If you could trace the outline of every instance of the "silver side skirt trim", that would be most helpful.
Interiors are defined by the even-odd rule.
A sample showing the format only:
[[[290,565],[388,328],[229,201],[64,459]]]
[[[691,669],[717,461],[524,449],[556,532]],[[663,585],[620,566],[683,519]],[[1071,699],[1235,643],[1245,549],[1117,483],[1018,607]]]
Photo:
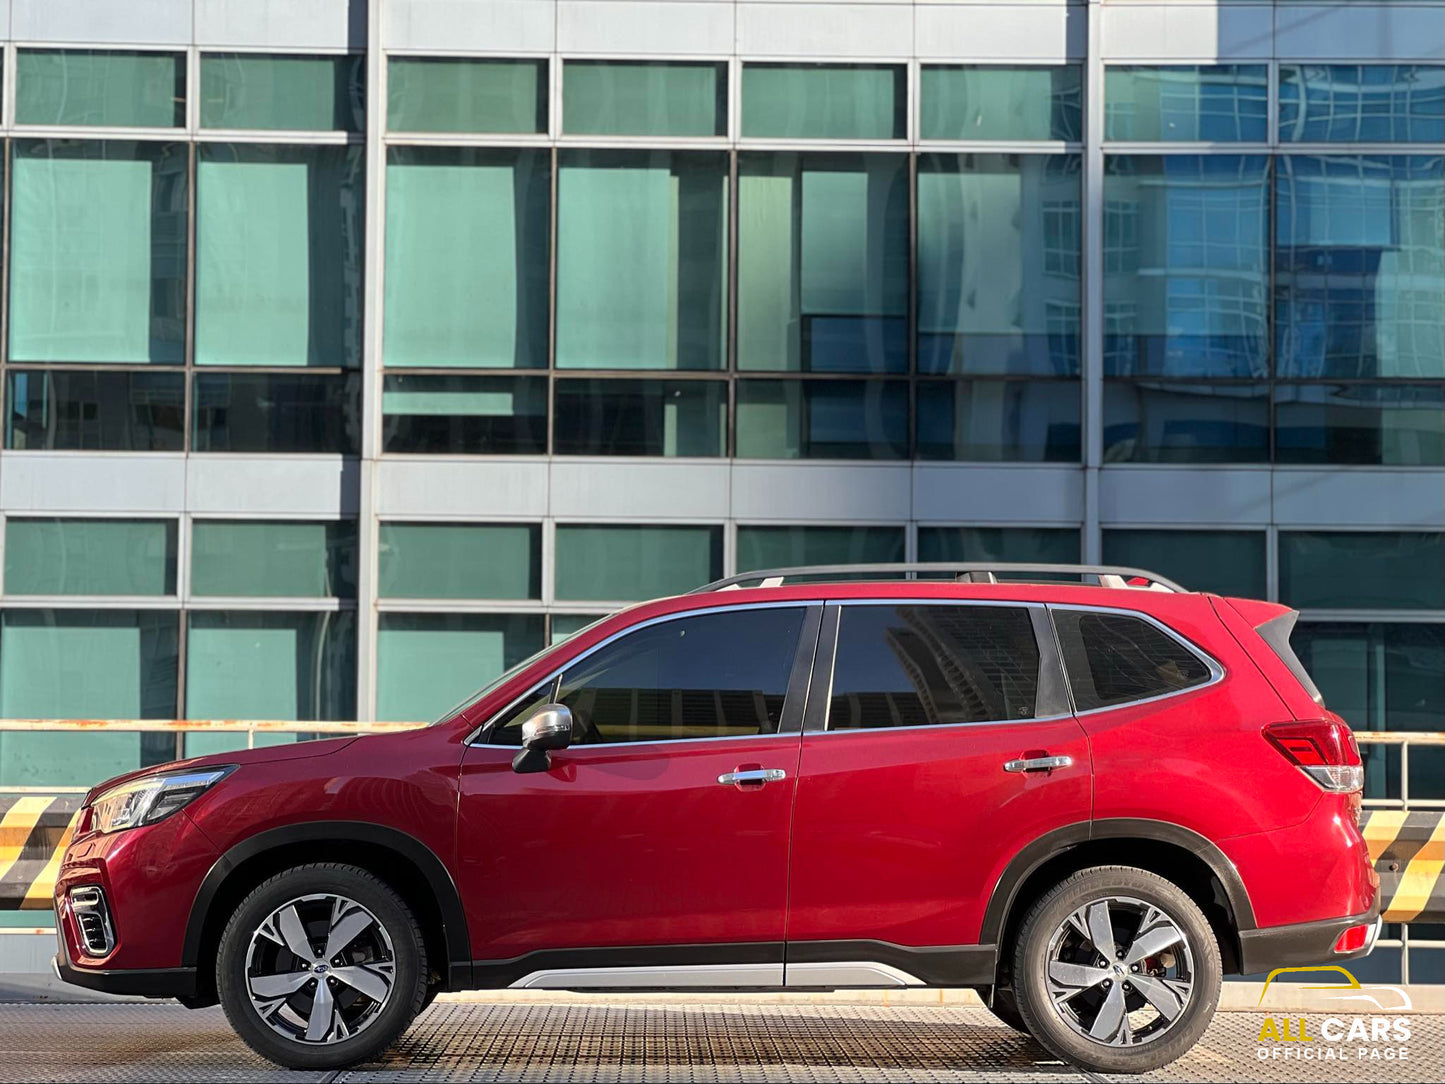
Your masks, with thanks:
[[[925,986],[920,979],[902,970],[886,964],[868,961],[823,962],[788,964],[786,968],[786,987],[822,987],[847,988]]]
[[[700,965],[665,967],[615,967],[541,970],[529,973],[511,984],[511,988],[578,990],[582,989],[673,988],[705,987],[720,988],[777,988],[783,985],[784,967],[782,963],[737,965]]]
[[[537,970],[511,983],[511,988],[575,990],[597,989],[744,988],[863,988],[923,986],[922,980],[896,967],[873,961],[790,963],[784,970],[784,964],[702,965],[663,967],[613,967]]]

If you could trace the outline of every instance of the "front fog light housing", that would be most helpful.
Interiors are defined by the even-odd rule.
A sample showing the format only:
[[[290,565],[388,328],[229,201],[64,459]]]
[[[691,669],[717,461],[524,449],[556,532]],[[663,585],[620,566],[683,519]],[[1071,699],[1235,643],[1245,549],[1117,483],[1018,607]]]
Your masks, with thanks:
[[[92,803],[91,825],[97,832],[106,833],[154,823],[181,809],[235,769],[233,765],[214,769],[160,773],[136,778],[104,791]]]

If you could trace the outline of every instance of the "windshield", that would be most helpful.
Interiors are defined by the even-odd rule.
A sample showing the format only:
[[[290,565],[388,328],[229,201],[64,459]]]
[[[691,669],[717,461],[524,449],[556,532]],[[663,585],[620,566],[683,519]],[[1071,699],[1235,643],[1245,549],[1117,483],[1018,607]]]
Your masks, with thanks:
[[[515,676],[552,651],[562,643],[582,632],[592,628],[611,615],[604,615],[596,620],[542,648],[514,665],[479,690],[469,695],[428,724],[434,726],[453,718],[473,704],[500,688]]]

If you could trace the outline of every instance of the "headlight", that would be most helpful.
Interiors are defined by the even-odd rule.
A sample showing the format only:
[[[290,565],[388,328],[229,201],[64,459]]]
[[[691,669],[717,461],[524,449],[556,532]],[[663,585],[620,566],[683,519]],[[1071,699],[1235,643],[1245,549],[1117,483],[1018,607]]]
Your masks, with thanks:
[[[92,825],[95,831],[105,833],[155,823],[182,808],[235,769],[233,765],[215,769],[154,774],[134,779],[102,792],[92,803]]]

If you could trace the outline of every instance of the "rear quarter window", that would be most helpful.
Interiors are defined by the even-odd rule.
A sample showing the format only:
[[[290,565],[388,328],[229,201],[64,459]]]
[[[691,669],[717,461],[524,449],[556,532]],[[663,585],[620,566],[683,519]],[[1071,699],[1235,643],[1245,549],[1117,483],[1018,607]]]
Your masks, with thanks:
[[[1190,649],[1149,621],[1131,615],[1057,609],[1052,614],[1077,711],[1087,711],[1165,695],[1209,682],[1211,675],[1210,667]]]

